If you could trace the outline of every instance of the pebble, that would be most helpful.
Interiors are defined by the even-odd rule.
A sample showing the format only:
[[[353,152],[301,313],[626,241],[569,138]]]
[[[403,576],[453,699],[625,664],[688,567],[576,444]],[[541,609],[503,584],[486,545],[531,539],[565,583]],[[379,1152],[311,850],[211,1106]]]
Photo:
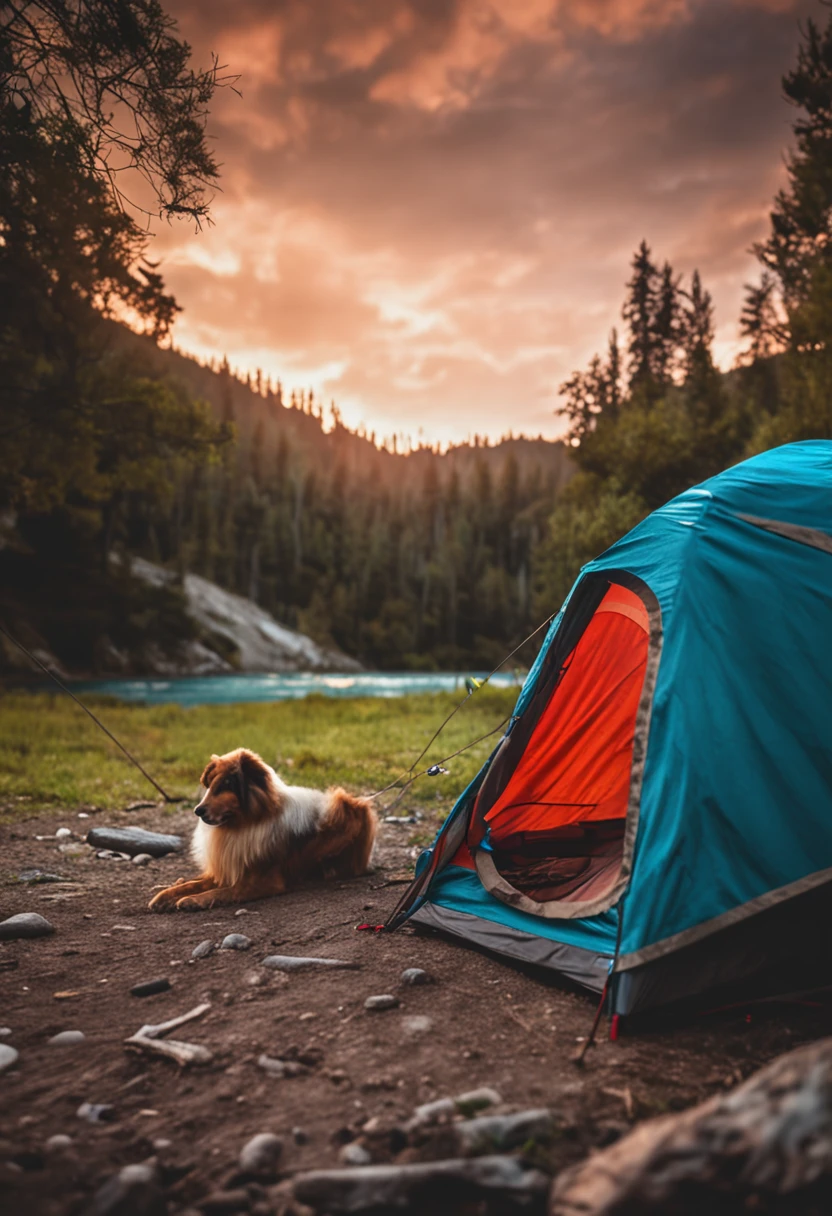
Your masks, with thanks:
[[[410,1036],[415,1036],[429,1032],[433,1026],[433,1021],[430,1017],[423,1015],[414,1015],[403,1018],[402,1023],[402,1029],[404,1033]]]
[[[225,936],[220,945],[220,949],[225,950],[233,950],[244,951],[249,949],[252,944],[250,938],[243,934],[233,933]]]
[[[55,932],[54,926],[41,915],[31,912],[23,912],[8,918],[0,922],[0,941],[43,937]]]
[[[55,839],[64,840],[71,838],[72,834],[71,830],[65,827],[61,827],[55,831]]]
[[[336,959],[295,956],[272,955],[263,959],[261,965],[277,970],[288,972],[306,969],[323,968],[357,970],[361,968],[359,964]]]
[[[48,1138],[45,1143],[44,1148],[47,1153],[60,1153],[69,1150],[73,1144],[72,1138],[64,1134],[55,1134]]]
[[[416,967],[404,970],[400,978],[400,982],[402,986],[421,986],[429,984],[433,982],[432,977],[425,971]]]
[[[123,852],[131,857],[138,854],[147,853],[154,857],[158,857],[181,850],[184,844],[180,836],[147,831],[138,827],[122,828],[94,827],[87,833],[86,840],[89,845],[98,848]]]
[[[58,1033],[48,1039],[48,1044],[56,1046],[74,1045],[85,1041],[85,1036],[83,1032],[79,1030],[67,1030]]]
[[[458,1110],[468,1115],[492,1105],[498,1105],[503,1101],[499,1092],[489,1087],[481,1087],[470,1091],[466,1092],[455,1097],[454,1101]]]
[[[131,995],[138,997],[144,997],[149,996],[169,990],[171,986],[169,979],[165,977],[161,977],[150,981],[142,982],[133,986],[130,990]]]
[[[152,1147],[159,1152],[164,1151],[172,1147],[173,1142],[169,1139],[161,1137],[153,1140],[152,1143]]]
[[[83,1102],[78,1108],[76,1112],[76,1116],[90,1123],[106,1122],[111,1121],[115,1118],[115,1108],[109,1104],[96,1104],[88,1102]]]
[[[168,1206],[154,1166],[147,1163],[126,1165],[103,1184],[95,1194],[91,1205],[87,1210],[89,1216],[166,1216]]]
[[[309,1135],[302,1127],[298,1126],[292,1128],[292,1137],[294,1142],[297,1146],[301,1146],[307,1144],[309,1140]]]
[[[0,1044],[0,1073],[11,1067],[16,1063],[19,1057],[18,1051],[14,1048],[7,1044]]]
[[[95,856],[99,859],[105,860],[120,861],[131,860],[131,855],[125,852],[121,852],[109,849],[98,850]]]
[[[206,939],[199,943],[193,950],[191,954],[191,959],[199,959],[207,957],[214,952],[216,947],[212,940]]]
[[[30,885],[38,885],[52,883],[60,883],[70,881],[60,875],[34,868],[29,870],[21,871],[18,875],[18,881]]]
[[[364,1003],[365,1010],[378,1012],[388,1010],[398,1007],[400,1001],[394,995],[388,994],[369,996]]]
[[[417,1127],[431,1125],[449,1120],[456,1112],[456,1105],[453,1099],[445,1097],[416,1107],[412,1117],[405,1126],[405,1130],[410,1131]]]
[[[10,1036],[13,1032],[10,1027],[0,1027],[0,1038]]]
[[[283,1144],[282,1139],[271,1133],[259,1133],[250,1139],[244,1146],[239,1155],[239,1166],[241,1173],[264,1177],[272,1177],[276,1174],[278,1162],[282,1152]]]
[[[137,866],[147,866],[153,859],[150,853],[139,853],[132,857],[132,863]]]
[[[360,1166],[369,1165],[372,1160],[370,1153],[364,1147],[357,1143],[350,1143],[342,1147],[339,1153],[340,1160],[345,1164],[353,1166]]]

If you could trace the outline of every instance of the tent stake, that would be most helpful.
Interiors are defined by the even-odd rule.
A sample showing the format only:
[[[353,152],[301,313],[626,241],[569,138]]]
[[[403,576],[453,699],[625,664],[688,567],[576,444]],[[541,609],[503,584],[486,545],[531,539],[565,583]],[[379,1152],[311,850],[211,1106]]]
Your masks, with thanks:
[[[609,981],[607,980],[604,985],[591,1029],[589,1035],[582,1045],[578,1052],[572,1057],[572,1061],[576,1066],[581,1067],[584,1065],[585,1056],[589,1049],[594,1043],[607,995]]]

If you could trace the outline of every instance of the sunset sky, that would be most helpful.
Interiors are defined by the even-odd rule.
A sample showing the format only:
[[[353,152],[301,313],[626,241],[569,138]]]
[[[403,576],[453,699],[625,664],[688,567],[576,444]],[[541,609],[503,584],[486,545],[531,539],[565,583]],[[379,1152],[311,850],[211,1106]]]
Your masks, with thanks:
[[[227,89],[215,100],[210,127],[223,174],[211,229],[195,235],[187,226],[158,224],[152,250],[185,312],[175,328],[176,345],[202,357],[226,354],[242,371],[256,369],[337,402],[349,424],[446,442],[474,434],[559,434],[557,385],[603,345],[618,316],[631,254],[642,237],[685,274],[698,267],[717,304],[717,359],[728,367],[736,354],[742,285],[758,273],[748,247],[766,232],[771,199],[781,180],[793,113],[781,96],[780,78],[793,60],[800,18],[827,11],[815,0],[310,0],[167,0],[200,63],[213,51],[240,77],[241,98]]]

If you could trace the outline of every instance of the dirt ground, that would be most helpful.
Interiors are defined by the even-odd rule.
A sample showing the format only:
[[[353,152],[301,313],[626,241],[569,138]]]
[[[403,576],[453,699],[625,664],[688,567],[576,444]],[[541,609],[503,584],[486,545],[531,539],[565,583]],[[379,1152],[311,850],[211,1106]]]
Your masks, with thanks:
[[[594,1000],[449,941],[406,928],[391,936],[355,931],[360,922],[381,923],[397,901],[412,860],[407,827],[384,824],[372,875],[251,905],[240,916],[231,908],[193,914],[152,915],[145,908],[153,889],[191,871],[182,856],[169,856],[142,868],[125,861],[101,860],[87,845],[63,853],[53,834],[64,825],[80,840],[90,826],[131,824],[187,834],[194,820],[190,810],[88,811],[84,820],[75,812],[34,818],[0,829],[0,918],[25,910],[43,913],[57,929],[51,938],[0,943],[0,1026],[12,1031],[0,1039],[20,1051],[18,1063],[0,1075],[0,1210],[30,1216],[84,1214],[97,1187],[121,1165],[158,1159],[171,1212],[199,1210],[204,1197],[229,1183],[242,1145],[256,1132],[274,1132],[284,1139],[281,1174],[337,1165],[344,1144],[360,1137],[375,1161],[401,1159],[402,1145],[390,1132],[424,1102],[486,1085],[499,1091],[505,1111],[547,1106],[554,1110],[560,1131],[542,1164],[553,1172],[626,1132],[632,1121],[689,1105],[741,1079],[780,1052],[828,1032],[828,1009],[810,1003],[732,1011],[609,1042],[603,1035],[581,1071],[569,1060],[593,1021]],[[123,1044],[144,1022],[161,1022],[210,1001],[210,1012],[171,1036],[210,1048],[213,1063],[181,1072],[175,1063],[138,1054]],[[353,960],[361,969],[282,976],[258,965],[269,953],[307,954]],[[252,939],[247,952],[224,950],[192,962],[193,947],[236,931]],[[260,1054],[306,1061],[302,1075],[274,1079],[257,1065]],[[70,877],[71,884],[23,885],[16,875],[34,867]],[[400,988],[400,974],[407,967],[423,967],[436,981],[428,987]],[[76,1114],[82,1102],[111,1105],[111,1121],[90,1124]],[[165,976],[171,990],[142,999],[130,995],[132,985]],[[389,993],[399,997],[399,1007],[381,1013],[364,1010],[367,996]],[[83,1030],[84,1043],[57,1047],[46,1040],[63,1030]],[[71,1136],[71,1149],[52,1153],[45,1144],[55,1133]],[[257,1200],[263,1213],[279,1209],[278,1192],[264,1191]],[[431,1019],[430,1028],[412,1029],[413,1014]]]

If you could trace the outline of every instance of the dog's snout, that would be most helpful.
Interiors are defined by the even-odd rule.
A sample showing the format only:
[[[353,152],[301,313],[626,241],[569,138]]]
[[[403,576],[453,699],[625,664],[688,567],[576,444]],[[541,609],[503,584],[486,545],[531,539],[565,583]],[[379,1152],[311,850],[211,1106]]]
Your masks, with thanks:
[[[204,807],[200,802],[194,809],[195,814],[202,819],[204,819],[205,811]]]

